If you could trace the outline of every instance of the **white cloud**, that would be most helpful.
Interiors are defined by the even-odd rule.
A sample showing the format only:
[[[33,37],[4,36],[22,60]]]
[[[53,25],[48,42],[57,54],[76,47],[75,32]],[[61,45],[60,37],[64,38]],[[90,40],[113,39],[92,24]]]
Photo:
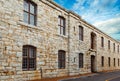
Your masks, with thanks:
[[[120,39],[120,17],[116,18],[113,18],[108,20],[95,23],[94,24],[95,26],[104,32],[112,36],[113,38]]]

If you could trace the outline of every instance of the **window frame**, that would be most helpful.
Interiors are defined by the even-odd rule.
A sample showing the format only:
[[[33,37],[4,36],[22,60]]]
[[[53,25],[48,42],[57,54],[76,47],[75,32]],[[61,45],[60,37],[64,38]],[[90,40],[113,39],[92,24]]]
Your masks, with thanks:
[[[22,56],[22,70],[25,71],[29,71],[36,70],[36,47],[29,45],[24,45],[22,51],[23,49],[22,53],[23,51]],[[34,63],[32,67],[34,68],[31,68],[30,65],[30,61],[33,60],[34,60]],[[24,64],[24,59],[27,59],[27,63],[26,66],[28,67],[25,68],[24,66],[25,62]],[[33,56],[30,55],[32,49],[33,50],[34,50]],[[24,56],[25,53],[24,52],[26,51],[27,53],[26,52],[27,56]],[[33,51],[32,50],[32,52],[33,52]],[[26,49],[26,50],[25,50],[25,49]]]
[[[102,56],[101,59],[101,66],[104,67],[104,56]]]
[[[84,54],[83,53],[79,53],[79,68],[83,68],[84,66]]]
[[[65,69],[66,65],[66,52],[63,50],[59,50],[58,53],[58,68],[61,69]]]
[[[79,40],[83,41],[84,35],[83,37],[84,33],[84,28],[81,26],[79,26]]]
[[[104,47],[104,37],[101,37],[101,47]]]
[[[66,35],[66,19],[64,17],[60,16],[58,17],[58,26],[60,30],[59,30],[59,33],[60,35]],[[62,23],[62,21],[64,22]],[[63,24],[63,25],[62,25]]]
[[[25,23],[36,26],[37,24],[37,4],[30,0],[24,0],[24,5],[25,3],[25,2],[28,4],[27,8],[28,6],[28,11],[24,9],[26,8],[24,6],[23,13],[25,14],[26,13],[28,17],[27,22],[23,19],[24,23]],[[34,13],[31,12],[31,9],[30,5],[33,5],[34,7]],[[34,23],[31,23],[31,19],[32,21],[31,16],[35,17],[34,18]],[[22,16],[26,17],[24,15]]]

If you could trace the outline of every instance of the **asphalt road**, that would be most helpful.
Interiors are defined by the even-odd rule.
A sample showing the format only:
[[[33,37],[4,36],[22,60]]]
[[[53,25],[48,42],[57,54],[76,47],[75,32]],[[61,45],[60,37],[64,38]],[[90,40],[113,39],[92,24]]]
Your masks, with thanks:
[[[88,76],[82,76],[78,78],[70,78],[72,79],[60,80],[63,81],[120,81],[120,71],[116,71],[114,72],[110,72],[102,73],[98,73],[92,74]]]

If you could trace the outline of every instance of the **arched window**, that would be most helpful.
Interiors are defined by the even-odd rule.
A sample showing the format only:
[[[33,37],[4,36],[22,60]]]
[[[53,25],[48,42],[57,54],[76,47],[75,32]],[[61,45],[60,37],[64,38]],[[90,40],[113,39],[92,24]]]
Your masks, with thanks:
[[[24,45],[23,47],[23,51],[22,62],[22,69],[25,70],[35,70],[36,68],[36,47],[28,45]]]
[[[79,53],[79,68],[83,68],[83,53]]]
[[[64,69],[65,67],[66,54],[64,53],[67,53],[63,50],[59,50],[58,53],[58,65],[59,69]]]

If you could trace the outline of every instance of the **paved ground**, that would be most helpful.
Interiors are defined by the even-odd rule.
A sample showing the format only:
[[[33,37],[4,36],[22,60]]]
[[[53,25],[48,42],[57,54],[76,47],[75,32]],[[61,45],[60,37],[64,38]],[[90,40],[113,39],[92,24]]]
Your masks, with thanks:
[[[79,77],[78,78],[74,78],[63,80],[58,80],[61,81],[120,81],[120,71],[114,71],[116,72],[112,72],[100,73],[96,73],[91,75]]]

